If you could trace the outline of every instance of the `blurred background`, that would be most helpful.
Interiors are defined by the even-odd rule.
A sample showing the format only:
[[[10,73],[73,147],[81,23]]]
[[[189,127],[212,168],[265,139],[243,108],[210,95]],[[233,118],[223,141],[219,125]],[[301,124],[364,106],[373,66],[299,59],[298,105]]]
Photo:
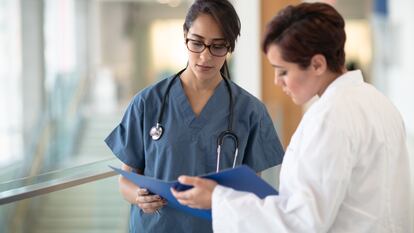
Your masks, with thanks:
[[[191,0],[0,0],[0,232],[127,232],[128,206],[118,193],[116,178],[109,170],[108,165],[120,166],[102,141],[121,119],[125,107],[134,95],[144,87],[175,73],[186,65],[187,53],[183,38],[182,23]],[[346,45],[347,65],[348,69],[361,69],[367,81],[373,84],[393,102],[400,111],[405,121],[410,155],[414,155],[414,71],[413,67],[414,39],[413,15],[414,1],[398,0],[331,0],[326,2],[332,4],[346,19],[347,40]],[[242,25],[241,36],[237,42],[235,51],[229,58],[233,80],[264,102],[270,112],[279,135],[285,148],[305,109],[297,107],[273,83],[273,71],[260,49],[261,36],[267,21],[280,9],[287,5],[302,2],[297,0],[232,0],[240,16]],[[278,167],[265,172],[264,178],[274,186],[278,186]]]

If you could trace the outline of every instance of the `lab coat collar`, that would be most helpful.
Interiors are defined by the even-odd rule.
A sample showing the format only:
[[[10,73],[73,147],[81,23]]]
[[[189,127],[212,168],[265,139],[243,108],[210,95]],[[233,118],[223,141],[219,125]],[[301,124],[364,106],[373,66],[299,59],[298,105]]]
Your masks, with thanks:
[[[320,98],[327,98],[337,91],[338,89],[345,88],[351,86],[358,85],[362,83],[363,83],[363,78],[361,70],[356,70],[352,71],[349,71],[340,76],[333,81],[327,88]]]

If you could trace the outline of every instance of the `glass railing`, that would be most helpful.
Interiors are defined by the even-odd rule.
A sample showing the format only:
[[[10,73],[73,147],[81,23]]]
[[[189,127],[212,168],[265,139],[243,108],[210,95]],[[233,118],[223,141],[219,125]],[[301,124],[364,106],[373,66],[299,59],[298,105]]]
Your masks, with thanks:
[[[28,177],[14,180],[2,183],[0,183],[0,204],[5,204],[16,201],[29,198],[54,191],[60,190],[101,179],[116,175],[109,167],[109,165],[116,167],[120,167],[120,162],[116,159],[108,159],[97,162],[71,168],[55,171],[32,177]]]
[[[71,232],[82,233],[126,233],[128,228],[129,205],[122,197],[118,190],[117,176],[107,178],[57,191],[7,204],[0,206],[0,213],[3,213],[0,219],[0,232],[9,233],[67,233]]]
[[[66,169],[59,170],[33,177],[28,177],[7,182],[0,184],[0,232],[11,232],[15,233],[26,232],[75,232],[79,233],[86,232],[127,232],[128,214],[128,203],[124,201],[118,190],[117,175],[108,166],[121,167],[118,159],[110,159]]]

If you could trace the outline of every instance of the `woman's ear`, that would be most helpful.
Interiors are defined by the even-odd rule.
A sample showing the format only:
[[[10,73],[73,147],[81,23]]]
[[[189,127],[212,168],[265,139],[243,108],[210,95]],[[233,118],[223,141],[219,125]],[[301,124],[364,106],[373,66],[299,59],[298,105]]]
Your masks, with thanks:
[[[310,67],[315,71],[317,75],[320,75],[324,73],[327,69],[327,62],[325,56],[321,54],[317,54],[312,57]]]

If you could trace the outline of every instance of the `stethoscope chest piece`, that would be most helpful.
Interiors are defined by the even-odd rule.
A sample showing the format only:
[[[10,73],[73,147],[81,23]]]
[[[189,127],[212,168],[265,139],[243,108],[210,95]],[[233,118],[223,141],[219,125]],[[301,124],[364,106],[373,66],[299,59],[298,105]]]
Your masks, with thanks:
[[[219,135],[217,139],[217,158],[216,171],[218,172],[220,168],[220,164],[221,148],[224,142],[224,137],[229,137],[234,140],[235,146],[235,150],[233,164],[233,168],[235,167],[237,159],[239,142],[236,134],[232,131],[233,119],[233,97],[229,81],[223,76],[224,81],[225,81],[229,96],[229,111],[228,128]],[[163,128],[160,123],[162,122],[162,118],[166,104],[166,100],[170,89],[175,79],[181,75],[181,73],[185,71],[185,68],[175,75],[169,83],[166,89],[162,99],[161,109],[160,109],[156,125],[150,129],[149,134],[151,136],[152,140],[156,141],[160,139],[163,133]]]
[[[153,140],[159,140],[161,137],[163,133],[163,129],[161,125],[158,122],[155,127],[154,125],[150,130],[149,134]]]

